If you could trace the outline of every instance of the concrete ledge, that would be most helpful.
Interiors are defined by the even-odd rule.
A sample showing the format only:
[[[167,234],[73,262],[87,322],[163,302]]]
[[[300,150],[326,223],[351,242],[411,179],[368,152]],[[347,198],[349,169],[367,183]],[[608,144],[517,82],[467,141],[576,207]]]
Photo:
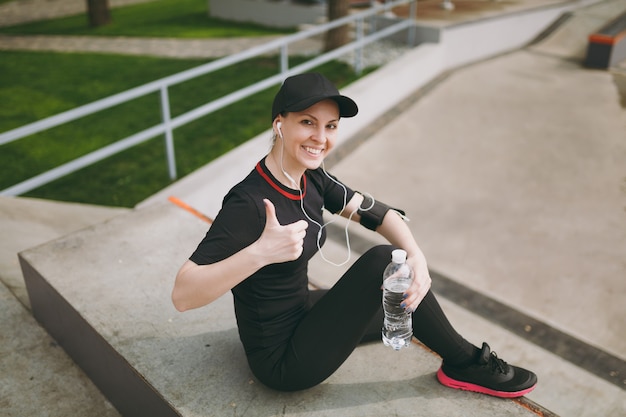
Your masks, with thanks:
[[[626,13],[623,13],[605,25],[597,32],[590,35],[585,62],[585,66],[593,68],[608,68],[617,64],[626,58]]]
[[[447,389],[439,385],[433,375],[440,362],[433,354],[418,347],[402,352],[391,352],[379,343],[358,348],[340,370],[317,388],[297,393],[279,393],[263,387],[250,375],[238,338],[229,294],[203,309],[180,314],[171,307],[170,292],[175,272],[205,233],[208,224],[165,201],[169,195],[176,195],[206,214],[214,216],[226,190],[244,176],[269,147],[269,132],[261,135],[170,188],[132,212],[19,254],[35,316],[82,367],[124,415],[198,416],[203,415],[270,415],[287,414],[302,416],[333,415],[353,416],[374,415],[426,416],[447,415],[481,416],[486,415],[513,416],[534,414],[516,403]],[[343,90],[361,103],[360,120],[345,120],[342,129],[346,141],[397,103],[444,71],[467,62],[518,47],[521,40],[532,38],[541,25],[532,24],[522,37],[491,45],[488,53],[477,51],[452,59],[455,49],[473,46],[472,25],[465,25],[440,43],[424,45]],[[485,27],[476,26],[480,36],[497,36]]]
[[[46,329],[92,380],[123,415],[176,416],[162,400],[157,392],[141,378],[118,352],[99,334],[97,330],[82,318],[80,313],[64,298],[58,294],[54,287],[26,261],[20,256],[20,262],[33,309],[33,315]]]
[[[0,279],[26,308],[29,308],[29,299],[24,287],[17,256],[20,251],[37,246],[65,235],[112,218],[129,211],[129,209],[70,203],[22,197],[18,198],[2,196],[0,200],[0,226],[4,238],[0,240]]]
[[[35,316],[81,367],[124,416],[212,416],[233,415],[262,416],[287,414],[301,416],[340,415],[345,416],[382,415],[414,416],[473,415],[528,416],[534,413],[515,402],[447,389],[437,383],[434,374],[439,364],[439,358],[417,345],[401,352],[394,352],[377,343],[361,346],[339,370],[324,383],[312,389],[294,393],[275,392],[258,383],[248,369],[238,337],[230,295],[226,295],[205,308],[180,314],[170,304],[170,291],[176,270],[208,227],[206,223],[174,205],[157,205],[143,210],[133,212],[21,253],[20,258]]]
[[[304,24],[309,24],[316,23],[321,19],[326,17],[326,4],[299,4],[288,1],[244,0],[212,0],[210,6],[209,12],[211,16],[227,20],[246,22],[252,22],[275,27],[292,27]]]

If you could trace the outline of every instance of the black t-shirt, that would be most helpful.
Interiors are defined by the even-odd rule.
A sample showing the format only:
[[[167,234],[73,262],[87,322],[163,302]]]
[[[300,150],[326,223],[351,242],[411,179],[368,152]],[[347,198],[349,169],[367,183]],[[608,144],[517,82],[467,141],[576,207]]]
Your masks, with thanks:
[[[306,171],[302,181],[302,202],[300,192],[284,186],[267,170],[264,158],[244,180],[232,188],[223,200],[222,208],[204,238],[190,258],[195,263],[201,265],[220,261],[248,246],[259,238],[264,228],[266,215],[263,199],[267,198],[274,204],[277,218],[282,226],[305,219],[309,224],[304,242],[302,255],[295,261],[269,265],[259,270],[232,289],[240,337],[248,355],[264,349],[273,348],[288,341],[295,327],[308,307],[308,279],[307,272],[308,262],[318,250],[317,239],[320,227],[309,219],[323,225],[322,212],[324,208],[333,214],[339,212],[355,193],[349,187],[343,188],[332,180],[320,169]],[[323,228],[319,246],[325,242],[326,234]],[[309,218],[303,213],[301,203]]]

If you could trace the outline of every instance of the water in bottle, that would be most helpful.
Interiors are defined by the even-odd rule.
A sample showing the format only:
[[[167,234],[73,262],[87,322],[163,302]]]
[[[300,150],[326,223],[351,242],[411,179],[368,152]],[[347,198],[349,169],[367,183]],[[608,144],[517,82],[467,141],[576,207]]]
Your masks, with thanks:
[[[404,299],[403,294],[409,287],[413,278],[411,269],[406,263],[406,251],[398,249],[392,252],[392,261],[386,268],[383,275],[383,300],[384,320],[382,332],[382,339],[384,344],[391,347],[396,350],[409,346],[412,338],[412,314],[407,312],[401,305]]]

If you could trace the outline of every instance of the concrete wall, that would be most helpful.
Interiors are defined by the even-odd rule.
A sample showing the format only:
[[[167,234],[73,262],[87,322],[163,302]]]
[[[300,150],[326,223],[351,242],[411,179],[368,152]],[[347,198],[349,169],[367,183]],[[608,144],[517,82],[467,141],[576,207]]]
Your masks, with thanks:
[[[326,4],[317,4],[309,5],[293,3],[287,0],[211,0],[209,9],[211,17],[244,22],[252,22],[275,27],[294,27],[303,24],[310,24],[317,23],[326,17]]]
[[[460,24],[448,28],[442,33],[441,42],[446,45],[446,67],[453,68],[525,46],[539,35],[564,13],[573,8],[571,4],[564,4],[560,7],[552,7],[517,13],[495,19],[486,19],[480,22]]]

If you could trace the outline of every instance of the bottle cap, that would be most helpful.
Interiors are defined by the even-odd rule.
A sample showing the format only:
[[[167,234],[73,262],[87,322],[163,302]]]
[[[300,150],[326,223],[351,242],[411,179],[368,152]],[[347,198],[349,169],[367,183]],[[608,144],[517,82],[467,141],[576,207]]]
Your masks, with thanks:
[[[400,264],[405,263],[407,257],[407,253],[405,250],[401,249],[396,249],[392,251],[392,262],[395,263]]]

